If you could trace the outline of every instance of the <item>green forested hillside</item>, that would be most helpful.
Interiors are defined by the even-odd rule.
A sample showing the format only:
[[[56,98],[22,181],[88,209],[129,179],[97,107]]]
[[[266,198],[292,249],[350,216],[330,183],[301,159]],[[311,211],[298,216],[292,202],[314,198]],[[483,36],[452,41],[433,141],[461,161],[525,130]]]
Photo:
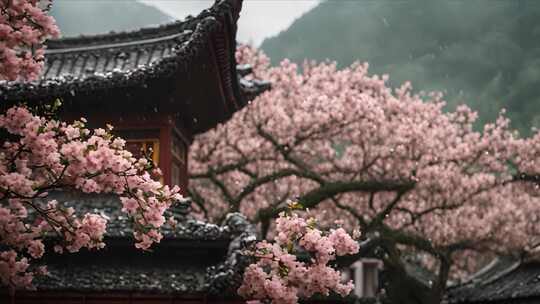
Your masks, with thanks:
[[[301,63],[305,58],[320,60],[328,59],[337,60],[340,66],[345,66],[357,60],[370,62],[370,71],[377,74],[388,73],[394,85],[410,79],[418,90],[446,90],[450,108],[464,101],[480,112],[482,122],[493,119],[501,108],[505,107],[515,126],[524,133],[529,133],[532,126],[540,127],[540,0],[400,0],[330,0],[322,3],[293,23],[291,27],[277,36],[264,41],[262,48],[272,59],[273,64],[285,57]]]
[[[51,12],[60,28],[63,36],[76,36],[82,34],[90,34],[107,33],[111,31],[120,31],[131,30],[146,26],[164,23],[172,20],[172,18],[154,7],[144,4],[134,0],[55,0]]]

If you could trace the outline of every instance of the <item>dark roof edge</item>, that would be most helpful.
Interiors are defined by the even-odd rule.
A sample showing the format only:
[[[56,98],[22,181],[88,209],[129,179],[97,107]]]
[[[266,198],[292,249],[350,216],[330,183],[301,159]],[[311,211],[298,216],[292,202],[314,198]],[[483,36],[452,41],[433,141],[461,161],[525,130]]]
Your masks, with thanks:
[[[490,275],[488,273],[498,265],[494,264],[500,261],[496,261],[491,263],[484,269],[480,270],[477,276],[473,276],[471,283],[474,284],[478,284],[485,285],[495,281],[507,275],[512,272],[516,269],[522,264],[522,260],[516,260],[507,265],[504,269]],[[484,276],[488,276],[485,279]]]
[[[230,8],[224,11],[221,29],[222,36],[218,35],[212,35],[212,45],[218,66],[218,69],[222,87],[225,89],[225,97],[228,102],[228,111],[230,112],[227,118],[243,107],[245,103],[243,95],[240,89],[236,67],[236,46],[237,22],[239,18],[243,0],[222,0],[219,4]],[[220,50],[219,48],[225,48]]]
[[[74,37],[68,37],[48,40],[46,43],[47,49],[57,49],[115,43],[121,43],[127,41],[157,38],[174,34],[181,32],[187,29],[192,29],[202,19],[213,16],[218,15],[223,12],[232,8],[238,13],[242,4],[238,5],[239,0],[219,0],[209,8],[204,10],[195,17],[190,15],[183,20],[179,20],[161,25],[141,28],[136,30],[115,32],[113,31],[104,34],[86,35],[82,35]]]
[[[196,49],[205,45],[208,34],[216,29],[217,25],[214,18],[211,16],[198,21],[193,32],[188,39],[176,52],[174,56],[166,58],[146,66],[126,72],[109,72],[105,74],[98,74],[83,78],[76,78],[70,77],[46,79],[35,82],[8,82],[4,85],[0,85],[0,101],[4,102],[8,101],[17,102],[21,100],[42,102],[51,98],[59,98],[70,97],[70,95],[92,92],[96,90],[107,90],[113,87],[128,87],[143,84],[150,80],[165,76],[171,76],[179,69],[184,70],[188,65],[188,61],[192,60],[197,54]]]
[[[76,303],[84,303],[83,298],[92,302],[99,301],[98,303],[105,303],[123,301],[127,298],[132,300],[136,303],[141,303],[138,301],[159,301],[159,303],[170,303],[174,300],[175,304],[177,300],[184,301],[188,303],[200,303],[200,299],[205,299],[210,304],[212,300],[216,300],[219,304],[225,301],[232,301],[229,303],[237,303],[242,299],[237,295],[208,295],[205,290],[192,292],[180,291],[172,293],[161,293],[150,290],[146,292],[138,290],[128,291],[130,290],[106,291],[106,292],[99,290],[98,292],[91,290],[79,291],[81,290],[20,290],[13,296],[9,295],[9,291],[7,288],[0,290],[0,301],[4,300],[9,301],[13,299],[26,303],[53,303],[56,301],[59,303],[65,303],[66,299],[72,300]]]
[[[223,225],[230,227],[234,236],[229,245],[226,260],[218,265],[209,267],[206,271],[204,288],[209,296],[224,295],[236,295],[236,292],[242,281],[244,269],[253,262],[253,257],[245,254],[245,250],[254,244],[257,240],[257,235],[254,226],[249,222],[245,216],[239,213],[232,213],[227,215]]]
[[[228,238],[222,237],[215,239],[196,239],[184,238],[167,235],[166,234],[156,246],[162,247],[173,248],[189,248],[222,249],[227,249],[232,239],[233,238]],[[125,236],[104,236],[104,242],[108,245],[114,246],[129,247],[134,247],[135,241],[132,235],[127,235]]]
[[[469,277],[463,282],[448,287],[448,290],[456,290],[462,288],[473,287],[477,288],[481,286],[487,285],[499,279],[504,277],[512,272],[522,265],[524,261],[517,259],[511,259],[505,260],[500,257],[498,257],[477,272],[473,274]],[[502,264],[502,269],[496,269],[501,267]]]
[[[197,56],[197,49],[208,47],[209,40],[215,40],[225,29],[223,22],[229,23],[226,27],[235,29],[225,39],[234,39],[236,34],[236,25],[242,5],[242,0],[222,0],[209,9],[204,11],[195,18],[189,20],[192,27],[188,29],[193,31],[188,39],[176,52],[174,56],[167,58],[143,68],[139,68],[128,72],[111,72],[82,79],[75,78],[65,79],[53,79],[30,83],[22,82],[9,82],[4,85],[0,84],[0,101],[6,103],[24,100],[28,102],[39,102],[53,98],[68,98],[72,95],[97,90],[108,90],[111,86],[122,87],[137,86],[149,80],[172,75],[179,70],[185,70],[191,60]],[[236,62],[235,58],[236,42],[232,40],[226,50],[216,49],[221,59],[218,68],[220,75],[226,75],[226,79],[221,79],[227,95],[235,97],[224,96],[231,103],[242,98],[236,73]],[[232,67],[225,71],[220,70],[228,66]],[[63,45],[72,48],[75,44]],[[229,111],[228,116],[232,115],[235,111]],[[230,63],[226,60],[235,60]],[[80,37],[77,41],[83,41]],[[153,28],[157,31],[160,28]]]
[[[238,28],[238,18],[239,20],[243,0],[239,0],[236,4],[237,6],[234,11],[235,13],[233,17],[232,28],[228,30],[229,37],[228,41],[230,50],[228,64],[232,64],[229,74],[231,78],[232,88],[235,99],[234,105],[236,110],[241,109],[247,103],[240,87],[238,76],[236,68],[237,64],[236,57],[236,45],[237,47],[236,39]]]

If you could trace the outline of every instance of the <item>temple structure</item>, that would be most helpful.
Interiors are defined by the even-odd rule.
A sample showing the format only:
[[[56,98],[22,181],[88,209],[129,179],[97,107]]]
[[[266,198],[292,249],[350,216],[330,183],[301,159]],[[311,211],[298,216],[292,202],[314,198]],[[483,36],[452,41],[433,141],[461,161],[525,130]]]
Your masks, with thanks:
[[[249,66],[237,66],[235,59],[237,23],[243,0],[218,0],[215,5],[195,17],[154,28],[145,28],[137,31],[55,40],[47,42],[46,64],[40,80],[34,83],[14,83],[0,84],[0,107],[6,107],[18,102],[33,104],[48,102],[58,98],[64,102],[59,115],[65,120],[77,119],[82,116],[88,119],[91,127],[103,127],[108,122],[115,127],[116,133],[128,141],[129,148],[135,153],[152,148],[154,161],[162,168],[164,183],[180,185],[183,189],[187,184],[187,150],[194,135],[205,131],[226,120],[259,93],[269,88],[269,84],[263,81],[244,78],[251,70]]]
[[[45,68],[40,80],[32,83],[0,83],[0,105],[2,109],[20,102],[36,105],[49,102],[59,98],[63,103],[59,115],[64,121],[86,117],[90,127],[102,127],[107,123],[114,125],[116,134],[127,140],[128,147],[134,154],[149,153],[162,170],[164,183],[179,186],[184,190],[187,186],[188,149],[193,137],[225,121],[261,92],[270,88],[269,83],[246,76],[252,72],[250,66],[237,66],[235,59],[237,23],[243,0],[217,0],[213,6],[196,16],[170,24],[134,31],[48,41]],[[230,214],[222,225],[207,224],[189,217],[189,205],[184,201],[168,212],[178,220],[178,225],[164,227],[164,239],[150,252],[142,252],[134,248],[130,221],[121,211],[121,204],[115,196],[61,192],[49,196],[80,212],[100,212],[110,218],[105,242],[108,246],[101,251],[59,255],[50,252],[42,259],[49,267],[50,276],[35,280],[36,291],[25,291],[9,295],[6,290],[0,291],[0,303],[242,303],[236,294],[240,274],[247,261],[238,253],[247,244],[255,240],[254,230],[241,214]]]
[[[107,122],[114,126],[116,134],[127,140],[128,147],[134,154],[149,153],[163,172],[163,183],[187,189],[188,148],[194,136],[224,122],[260,93],[270,88],[270,83],[250,77],[251,67],[237,65],[235,59],[237,23],[243,0],[216,0],[215,4],[195,17],[162,26],[134,31],[48,41],[45,68],[37,83],[0,83],[0,111],[20,101],[35,105],[61,99],[63,104],[59,114],[64,121],[86,117],[91,127],[103,127]],[[245,246],[255,240],[255,230],[241,214],[229,214],[221,225],[208,224],[189,217],[189,203],[182,202],[167,212],[179,222],[176,226],[164,225],[164,239],[148,253],[134,249],[130,221],[121,210],[119,199],[112,195],[96,195],[61,192],[50,196],[80,212],[101,212],[110,219],[106,237],[107,247],[100,251],[58,255],[49,251],[43,259],[49,268],[50,276],[36,279],[36,291],[22,291],[11,295],[5,290],[0,290],[0,303],[80,304],[103,303],[113,304],[210,303],[245,303],[235,295],[242,271],[249,261],[241,252]],[[500,261],[467,283],[449,289],[446,301],[453,304],[484,303],[540,303],[540,262]],[[380,291],[379,261],[368,258],[348,263],[353,266],[344,274],[355,281],[354,295],[346,299],[330,299],[328,303],[363,303],[377,303],[375,297]],[[413,266],[406,270],[428,288],[430,279],[428,275]]]

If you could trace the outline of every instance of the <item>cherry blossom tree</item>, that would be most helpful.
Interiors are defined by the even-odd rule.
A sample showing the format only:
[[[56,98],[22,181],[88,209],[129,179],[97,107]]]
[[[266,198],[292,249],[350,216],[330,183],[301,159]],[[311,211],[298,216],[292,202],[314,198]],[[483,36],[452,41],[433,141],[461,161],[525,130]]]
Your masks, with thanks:
[[[251,64],[257,77],[271,81],[273,89],[264,93],[226,123],[196,138],[190,153],[190,183],[189,192],[202,216],[218,221],[228,211],[242,211],[259,225],[264,236],[275,235],[271,223],[286,207],[284,202],[291,198],[311,209],[322,225],[328,225],[340,219],[346,228],[360,228],[369,246],[362,246],[361,253],[371,248],[383,249],[380,255],[386,269],[394,270],[396,283],[402,278],[413,280],[405,273],[405,261],[412,257],[434,273],[434,280],[425,288],[412,288],[411,292],[423,292],[413,297],[425,303],[439,303],[449,280],[481,266],[479,257],[489,253],[521,254],[532,251],[538,245],[540,205],[537,177],[540,153],[540,133],[530,138],[522,138],[511,129],[503,111],[495,122],[485,125],[479,132],[473,127],[478,115],[466,106],[460,106],[453,112],[442,111],[445,105],[442,95],[437,93],[413,93],[409,82],[393,90],[387,83],[388,76],[369,76],[367,64],[356,63],[342,70],[337,69],[335,63],[305,63],[301,73],[296,65],[286,60],[276,67],[270,67],[266,56],[246,46],[237,52],[238,62]],[[388,285],[386,292],[391,297],[395,293],[404,300],[399,284]]]
[[[53,18],[47,14],[52,1],[26,0],[0,0],[0,80],[15,80],[20,79],[31,80],[35,80],[38,76],[43,66],[44,56],[43,42],[48,38],[54,38],[59,36],[59,31]]]

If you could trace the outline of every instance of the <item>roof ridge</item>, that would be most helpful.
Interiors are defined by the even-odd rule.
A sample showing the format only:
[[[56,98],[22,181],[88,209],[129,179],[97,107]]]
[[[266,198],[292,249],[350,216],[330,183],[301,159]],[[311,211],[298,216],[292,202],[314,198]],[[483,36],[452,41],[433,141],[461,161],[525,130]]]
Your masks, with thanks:
[[[511,273],[524,263],[520,260],[507,261],[508,263],[504,268],[495,272],[491,274],[489,272],[496,268],[501,264],[498,263],[504,263],[504,261],[501,261],[498,257],[491,262],[476,273],[471,276],[465,281],[459,284],[454,285],[449,287],[449,289],[456,290],[463,288],[476,288],[482,286],[488,285]]]
[[[115,48],[120,47],[138,46],[143,45],[157,43],[175,39],[194,32],[191,30],[185,30],[178,33],[159,37],[155,38],[147,38],[135,41],[112,42],[110,43],[102,44],[87,46],[79,46],[67,47],[55,49],[46,49],[45,54],[51,55],[62,54],[72,52],[89,52],[98,50]]]
[[[481,282],[479,282],[480,286],[486,285],[490,284],[511,273],[515,270],[520,266],[522,265],[522,261],[514,261],[509,266],[502,270],[497,273],[494,274],[485,279],[485,281]]]
[[[136,39],[145,40],[163,37],[181,33],[186,30],[194,30],[194,28],[200,20],[210,16],[215,16],[231,10],[238,9],[238,6],[232,3],[239,0],[217,0],[212,6],[204,10],[194,17],[190,15],[183,19],[155,26],[143,27],[139,29],[116,32],[112,31],[108,33],[91,35],[81,35],[73,37],[68,37],[48,40],[45,44],[49,50],[54,50],[66,48],[74,48],[82,46],[116,44]]]

